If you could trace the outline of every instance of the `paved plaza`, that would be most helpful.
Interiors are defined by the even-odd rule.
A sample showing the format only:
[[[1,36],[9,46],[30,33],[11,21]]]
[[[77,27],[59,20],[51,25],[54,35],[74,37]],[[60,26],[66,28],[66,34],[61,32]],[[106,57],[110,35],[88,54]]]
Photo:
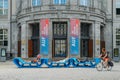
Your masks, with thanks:
[[[98,71],[94,68],[21,68],[21,69],[16,67],[16,65],[14,65],[12,61],[8,61],[4,62],[0,62],[0,80],[120,80],[120,62],[118,63],[114,63],[115,66],[113,67],[112,71]]]

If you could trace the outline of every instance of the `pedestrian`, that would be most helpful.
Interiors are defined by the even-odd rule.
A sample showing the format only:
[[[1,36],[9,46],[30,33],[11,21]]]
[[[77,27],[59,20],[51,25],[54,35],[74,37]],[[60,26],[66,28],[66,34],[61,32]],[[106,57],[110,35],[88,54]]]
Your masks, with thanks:
[[[38,54],[36,59],[34,59],[30,62],[35,63],[39,61],[41,57],[40,54]]]

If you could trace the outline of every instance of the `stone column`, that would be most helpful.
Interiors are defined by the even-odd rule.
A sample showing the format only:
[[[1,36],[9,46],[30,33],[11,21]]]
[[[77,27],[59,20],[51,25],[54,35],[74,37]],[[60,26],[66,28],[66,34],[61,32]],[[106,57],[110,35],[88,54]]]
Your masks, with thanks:
[[[27,46],[28,45],[27,42],[28,42],[27,37],[27,26],[25,22],[23,23],[21,23],[21,57],[24,58],[28,58],[28,56],[27,51],[28,53],[27,49],[28,51]]]
[[[96,20],[94,30],[95,30],[94,33],[94,37],[95,35],[94,40],[94,51],[95,49],[94,53],[95,52],[94,55],[96,57],[98,57],[100,54],[100,22],[97,22]]]

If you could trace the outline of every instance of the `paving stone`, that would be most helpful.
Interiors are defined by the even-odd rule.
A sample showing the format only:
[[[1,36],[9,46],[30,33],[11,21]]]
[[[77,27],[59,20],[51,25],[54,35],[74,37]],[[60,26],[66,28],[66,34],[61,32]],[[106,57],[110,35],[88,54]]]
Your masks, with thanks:
[[[120,80],[120,63],[114,63],[115,66],[113,67],[112,71],[97,71],[96,68],[17,68],[16,65],[14,65],[12,61],[8,61],[6,62],[0,62],[0,80]]]

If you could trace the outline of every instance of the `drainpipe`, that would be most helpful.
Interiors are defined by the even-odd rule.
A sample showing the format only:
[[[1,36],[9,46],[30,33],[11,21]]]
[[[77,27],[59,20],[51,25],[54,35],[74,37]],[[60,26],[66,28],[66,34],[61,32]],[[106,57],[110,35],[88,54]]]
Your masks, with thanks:
[[[112,30],[111,28],[112,32],[112,59],[113,57],[114,52],[113,49],[113,9],[114,11],[113,6],[113,0],[112,1],[112,28],[111,26]]]
[[[10,55],[12,52],[12,0],[10,0]]]

